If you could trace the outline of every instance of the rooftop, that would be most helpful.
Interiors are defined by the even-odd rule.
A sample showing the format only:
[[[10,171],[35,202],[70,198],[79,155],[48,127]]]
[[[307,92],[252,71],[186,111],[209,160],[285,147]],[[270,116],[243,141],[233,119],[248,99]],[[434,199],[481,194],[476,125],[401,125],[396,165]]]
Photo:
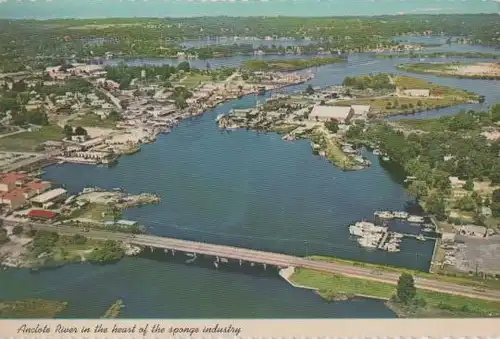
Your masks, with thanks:
[[[310,113],[310,117],[323,117],[342,120],[347,118],[351,111],[351,106],[332,106],[320,105],[316,105]]]
[[[56,189],[51,190],[40,195],[32,199],[32,202],[40,203],[44,203],[49,201],[55,198],[67,193],[68,192],[64,189],[60,188],[56,188]]]
[[[54,219],[57,215],[57,213],[51,211],[45,210],[33,209],[35,210],[31,210],[26,214],[30,217],[48,219]]]
[[[2,183],[8,185],[14,185],[19,181],[20,181],[24,180],[26,176],[23,174],[15,172],[10,172],[2,175],[1,180]]]

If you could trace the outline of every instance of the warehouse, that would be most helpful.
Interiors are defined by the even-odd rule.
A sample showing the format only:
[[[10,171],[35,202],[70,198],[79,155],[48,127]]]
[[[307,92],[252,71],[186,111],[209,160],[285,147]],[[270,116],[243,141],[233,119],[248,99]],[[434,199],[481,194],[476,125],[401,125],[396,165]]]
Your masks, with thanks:
[[[65,200],[67,195],[67,191],[61,188],[57,188],[50,191],[44,193],[30,200],[34,206],[45,208],[45,206],[50,206],[57,202]]]
[[[315,105],[309,116],[309,120],[314,121],[320,121],[324,122],[325,121],[336,120],[338,123],[343,124],[348,123],[354,114],[354,110],[349,106],[333,106]]]

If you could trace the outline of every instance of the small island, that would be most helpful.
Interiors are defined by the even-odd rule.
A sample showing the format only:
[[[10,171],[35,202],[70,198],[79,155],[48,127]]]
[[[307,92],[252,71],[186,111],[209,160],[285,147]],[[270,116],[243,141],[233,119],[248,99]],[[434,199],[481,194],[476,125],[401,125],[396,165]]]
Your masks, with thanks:
[[[463,62],[453,62],[451,63],[412,63],[399,65],[398,69],[413,73],[428,74],[432,74],[440,76],[444,76],[462,78],[493,80],[500,80],[500,63],[488,62],[465,63]]]
[[[337,57],[315,57],[317,58],[305,59],[290,59],[256,60],[249,60],[242,63],[242,68],[252,71],[295,71],[302,70],[308,68],[322,66],[335,63],[345,62],[345,59]]]

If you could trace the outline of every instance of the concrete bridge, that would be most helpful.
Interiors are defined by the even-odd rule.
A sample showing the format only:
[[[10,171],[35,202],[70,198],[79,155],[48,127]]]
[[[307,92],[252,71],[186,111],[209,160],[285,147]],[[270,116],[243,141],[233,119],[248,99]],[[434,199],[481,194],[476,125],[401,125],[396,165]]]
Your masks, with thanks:
[[[357,266],[347,263],[338,262],[318,261],[301,257],[229,246],[183,240],[179,239],[141,234],[135,235],[124,233],[95,230],[85,231],[81,228],[66,226],[56,226],[44,224],[30,224],[33,229],[49,231],[64,234],[77,234],[96,239],[120,241],[143,247],[157,248],[172,251],[175,256],[175,251],[198,255],[213,256],[215,260],[224,258],[244,262],[256,263],[264,265],[270,265],[285,268],[289,267],[304,268],[384,283],[396,285],[401,272],[385,270],[376,270],[370,267]],[[443,280],[414,277],[417,288],[487,300],[500,301],[500,290],[491,289],[469,285],[463,285]]]

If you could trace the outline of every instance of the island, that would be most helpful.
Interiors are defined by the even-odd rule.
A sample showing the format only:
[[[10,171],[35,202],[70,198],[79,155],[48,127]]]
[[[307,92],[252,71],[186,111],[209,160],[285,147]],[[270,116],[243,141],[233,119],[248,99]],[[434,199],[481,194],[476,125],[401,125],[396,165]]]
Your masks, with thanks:
[[[345,62],[346,60],[342,58],[334,57],[325,57],[321,58],[317,57],[318,58],[304,59],[285,59],[263,60],[249,60],[242,63],[242,68],[253,71],[296,71],[308,68],[316,67],[336,63]]]
[[[471,63],[457,62],[447,63],[438,62],[434,63],[412,63],[399,65],[398,69],[413,73],[430,74],[434,74],[440,76],[444,76],[462,78],[480,79],[491,80],[496,80],[500,79],[500,63],[488,62],[481,62]]]

